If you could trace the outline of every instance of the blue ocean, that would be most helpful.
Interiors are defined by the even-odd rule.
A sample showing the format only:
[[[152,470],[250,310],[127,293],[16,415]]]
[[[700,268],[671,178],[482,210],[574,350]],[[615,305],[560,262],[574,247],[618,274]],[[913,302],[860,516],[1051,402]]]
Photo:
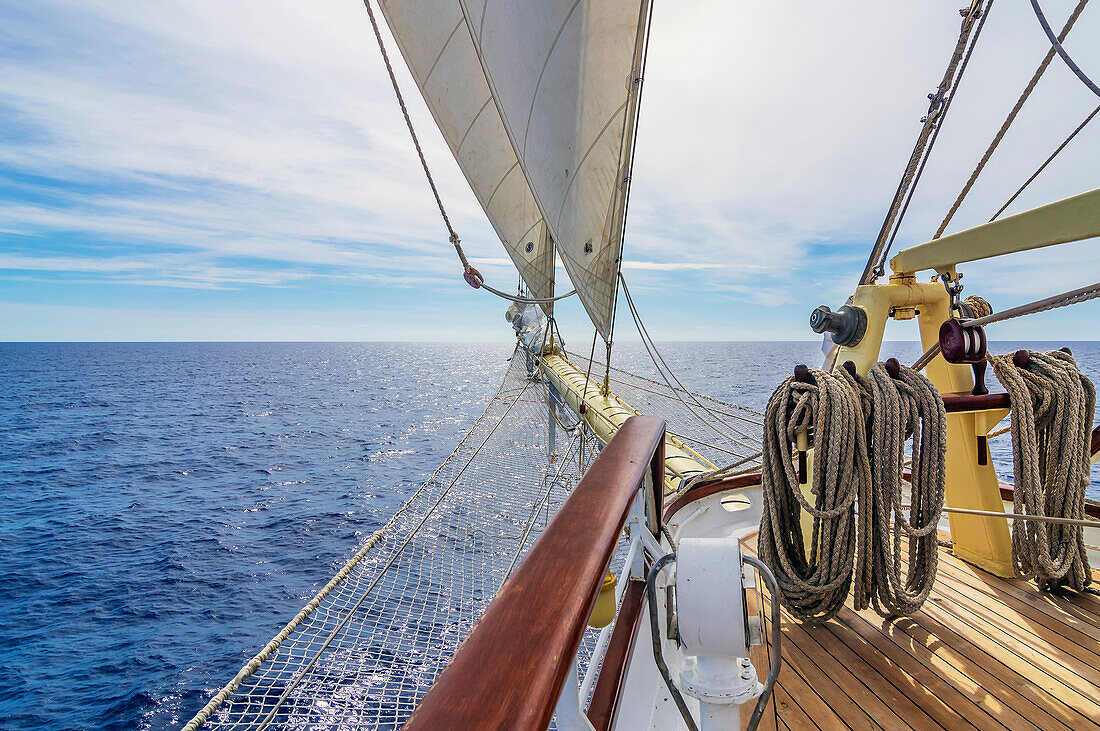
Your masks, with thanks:
[[[0,727],[7,729],[162,729],[179,727],[284,625],[371,532],[379,527],[448,454],[483,408],[504,375],[510,344],[298,343],[224,343],[38,344],[0,343],[0,636]],[[688,388],[761,410],[774,386],[799,362],[816,365],[821,358],[817,343],[667,343],[661,350]],[[617,345],[613,363],[640,374],[654,373],[640,344]],[[1069,343],[1081,367],[1100,380],[1100,343]],[[992,452],[1002,476],[1012,478],[1008,445],[1001,439]],[[1046,350],[1066,344],[994,343],[993,353],[1024,347]],[[919,348],[911,344],[888,346],[905,363],[916,359]],[[1094,469],[1090,497],[1100,498],[1100,469]]]

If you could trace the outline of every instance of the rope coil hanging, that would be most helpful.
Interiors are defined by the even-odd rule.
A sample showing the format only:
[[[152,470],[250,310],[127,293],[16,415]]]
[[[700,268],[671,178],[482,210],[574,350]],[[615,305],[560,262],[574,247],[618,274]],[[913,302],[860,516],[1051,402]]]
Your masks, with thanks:
[[[835,616],[843,606],[851,583],[856,545],[855,498],[870,478],[860,397],[843,376],[819,370],[808,370],[803,381],[788,377],[771,396],[766,410],[762,475],[763,509],[758,543],[760,557],[774,573],[779,584],[784,605],[798,619],[821,623]],[[813,505],[802,492],[800,480],[794,466],[794,446],[799,442],[799,432],[812,432],[814,448],[812,485]],[[803,510],[813,518],[812,536],[807,554],[800,524]]]
[[[1090,481],[1090,439],[1096,396],[1094,385],[1078,368],[1072,356],[1064,351],[1045,353],[1018,351],[1011,355],[992,356],[990,361],[996,374],[1010,396],[1015,487],[1013,495],[1014,513],[1080,520],[1084,517],[1085,491]],[[1080,591],[1092,582],[1081,526],[1015,519],[1012,525],[1013,570],[1021,579],[1034,579],[1041,589],[1063,586]]]
[[[773,394],[766,413],[762,477],[763,511],[759,536],[760,556],[776,574],[787,609],[802,621],[823,622],[834,616],[844,604],[851,579],[856,610],[873,606],[884,617],[915,614],[927,598],[934,583],[938,559],[938,526],[945,498],[946,414],[941,396],[927,378],[893,360],[875,365],[864,379],[850,363],[835,372],[806,371],[786,380]],[[813,506],[803,493],[802,453],[796,458],[793,446],[805,450],[810,432],[813,436]],[[912,438],[913,466],[908,505],[903,500],[903,470],[906,464],[906,442]],[[803,510],[813,517],[813,530],[807,555],[802,526]],[[908,550],[908,571],[903,572],[902,550]]]
[[[869,393],[872,455],[870,486],[859,497],[859,546],[854,593],[855,609],[862,609],[872,605],[884,617],[915,614],[928,597],[935,579],[938,559],[938,525],[944,505],[945,491],[946,415],[942,399],[930,381],[915,370],[907,368],[892,360],[872,366],[861,386]],[[912,438],[912,471],[909,506],[903,505],[903,489],[906,443]],[[909,569],[902,577],[902,536],[906,537]]]

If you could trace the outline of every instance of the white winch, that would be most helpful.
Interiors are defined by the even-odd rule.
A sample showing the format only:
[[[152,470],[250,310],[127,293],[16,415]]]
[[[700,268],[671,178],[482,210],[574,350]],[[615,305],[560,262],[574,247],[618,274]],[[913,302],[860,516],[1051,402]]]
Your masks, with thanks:
[[[778,604],[773,605],[772,660],[767,679],[762,684],[749,657],[749,647],[763,643],[759,617],[748,615],[745,599],[745,572],[747,563],[761,572],[774,596],[779,593],[770,571],[755,557],[743,555],[737,537],[718,538],[683,538],[675,552],[656,561],[647,579],[655,661],[689,730],[740,728],[740,705],[759,698],[748,728],[753,730],[759,721],[780,667]],[[675,570],[670,570],[669,586],[674,588],[667,606],[671,639],[677,640],[684,656],[679,681],[675,682],[662,655],[656,598],[656,577],[672,562]],[[699,721],[697,725],[680,692],[699,700]]]
[[[676,608],[679,636],[685,659],[680,679],[681,690],[701,702],[701,728],[732,728],[739,725],[739,706],[761,695],[764,689],[749,658],[749,635],[742,580],[742,558],[739,539],[734,538],[685,538],[680,542],[677,553]]]

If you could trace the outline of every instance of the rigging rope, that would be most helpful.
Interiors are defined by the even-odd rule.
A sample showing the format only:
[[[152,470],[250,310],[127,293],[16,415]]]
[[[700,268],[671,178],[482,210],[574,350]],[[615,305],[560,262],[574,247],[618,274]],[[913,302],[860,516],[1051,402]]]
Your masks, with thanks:
[[[1052,60],[1056,52],[1055,47],[1052,45],[1014,106],[991,142],[932,238],[937,239],[942,235],[1001,141]],[[1063,41],[1089,0],[1080,0],[1057,38],[1059,43]]]
[[[621,278],[624,255],[625,236],[637,141],[637,126],[641,108],[641,96],[646,70],[653,13],[653,3],[649,0],[644,0],[641,9],[644,20],[644,35],[637,38],[636,43],[641,42],[641,60],[640,67],[631,67],[632,82],[631,86],[634,96],[633,123],[630,122],[630,112],[624,113],[623,124],[623,138],[625,143],[627,130],[630,130],[630,148],[625,175],[620,181],[618,188],[624,196],[617,254],[615,261],[616,271],[616,278]],[[605,340],[607,347],[604,383],[606,387],[610,379],[610,361],[616,320],[618,297],[618,288],[613,277],[612,284],[612,295],[609,336]]]
[[[1008,391],[1012,407],[1011,424],[1015,476],[1014,513],[1080,520],[1084,518],[1085,491],[1090,481],[1090,438],[1096,395],[1094,386],[1077,367],[1073,357],[1062,350],[1043,354],[1030,351],[1026,364],[1017,365],[1014,355],[993,356],[990,360],[997,377]],[[1081,526],[1019,520],[1013,521],[1012,534],[1014,571],[1022,579],[1034,579],[1043,590],[1064,585],[1079,592],[1092,582]]]
[[[745,433],[727,422],[706,406],[689,390],[684,385],[661,355],[643,322],[630,293],[629,289],[621,272],[618,277],[627,303],[640,337],[655,367],[667,386],[679,399],[683,405],[705,425],[717,434],[743,448],[754,449],[755,445],[748,444],[717,427],[715,422],[743,437],[748,437]],[[709,419],[701,415],[679,395],[687,394],[697,407],[705,413]],[[679,390],[672,386],[669,377],[679,386]],[[749,459],[754,459],[760,456],[758,452]]]
[[[1076,76],[1096,95],[1100,97],[1100,88],[1081,70],[1064,49],[1060,40],[1055,37],[1045,17],[1037,0],[1031,0],[1032,7],[1037,18],[1053,48]]]
[[[929,380],[916,371],[899,365],[896,379],[889,373],[889,365],[878,363],[869,370],[867,380],[852,378],[870,396],[863,399],[870,408],[872,461],[870,482],[859,496],[859,551],[855,573],[854,602],[857,610],[872,606],[884,617],[914,614],[928,597],[935,579],[938,557],[937,529],[944,503],[945,489],[946,416],[942,399]],[[902,489],[906,442],[911,434],[913,459],[909,506],[903,505]],[[902,576],[902,535],[906,538],[909,570]],[[907,507],[911,512],[908,519],[904,513]]]
[[[963,322],[964,327],[976,327],[1075,304],[1091,300],[1100,296],[1100,282],[1013,308],[999,313],[987,315]],[[915,370],[921,370],[940,352],[939,342],[935,342],[911,367]]]
[[[811,369],[805,383],[789,376],[773,393],[766,410],[762,478],[763,510],[759,534],[759,556],[773,572],[781,588],[782,602],[793,615],[805,621],[823,622],[834,616],[844,606],[853,572],[856,545],[855,500],[870,479],[866,445],[865,424],[859,396],[842,375]],[[812,487],[813,505],[803,493],[793,463],[792,447],[802,430],[812,430],[814,446]],[[813,518],[813,529],[808,553],[800,524],[803,510]]]
[[[398,83],[375,16],[369,0],[363,1],[387,72],[424,173],[452,243],[461,263],[466,281],[476,289],[481,288],[503,299],[523,304],[548,304],[570,296],[576,293],[575,289],[566,294],[549,298],[533,298],[510,295],[486,284],[481,274],[469,262],[462,247],[460,238],[451,223],[431,173]]]
[[[860,284],[872,283],[883,273],[886,259],[932,151],[961,80],[993,4],[993,0],[988,3],[983,13],[980,0],[974,0],[969,9],[962,10],[964,17],[959,37],[942,80],[936,91],[929,95],[930,105],[911,155],[861,277]],[[971,40],[970,36],[974,19],[981,17]],[[965,49],[965,57],[958,65]]]
[[[403,552],[457,483],[479,453],[524,394],[529,386],[529,381],[516,397],[512,400],[464,465],[447,487],[378,573],[367,588],[350,608],[343,619],[329,634],[320,647],[287,685],[273,706],[259,724],[257,731],[263,731],[275,717],[282,705],[341,631],[352,618],[380,581],[386,572]]]
[[[1100,105],[1098,105],[1068,136],[1018,189],[989,220],[991,222],[997,219],[1016,199],[1045,169],[1062,151],[1084,127],[1088,125],[1100,111]]]

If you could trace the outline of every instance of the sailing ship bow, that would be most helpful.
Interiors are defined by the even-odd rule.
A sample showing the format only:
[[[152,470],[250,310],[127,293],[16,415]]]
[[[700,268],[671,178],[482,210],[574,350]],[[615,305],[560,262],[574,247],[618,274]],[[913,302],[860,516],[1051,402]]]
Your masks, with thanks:
[[[611,334],[641,73],[649,0],[448,0],[380,0],[383,13],[428,106],[474,192],[532,295],[537,298],[553,297],[555,248],[593,323],[606,340]]]

